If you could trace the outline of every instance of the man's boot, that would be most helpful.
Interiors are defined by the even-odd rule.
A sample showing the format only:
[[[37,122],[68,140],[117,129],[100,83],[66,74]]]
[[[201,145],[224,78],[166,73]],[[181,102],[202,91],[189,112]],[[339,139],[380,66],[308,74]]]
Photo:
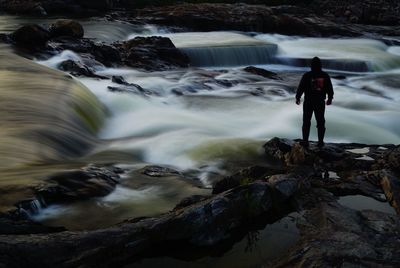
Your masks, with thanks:
[[[302,144],[304,147],[308,147],[309,145],[309,139],[310,127],[302,127],[302,133],[303,139]]]
[[[323,147],[324,145],[324,140],[325,130],[327,129],[323,128],[318,128],[318,147]]]

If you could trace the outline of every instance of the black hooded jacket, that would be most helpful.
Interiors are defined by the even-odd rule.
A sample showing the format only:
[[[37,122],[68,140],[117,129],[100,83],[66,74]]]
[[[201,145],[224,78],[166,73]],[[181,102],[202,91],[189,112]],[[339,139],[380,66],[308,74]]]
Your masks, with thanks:
[[[334,94],[332,85],[330,77],[326,72],[322,71],[320,59],[313,59],[311,66],[311,71],[304,74],[301,80],[297,90],[296,99],[299,101],[304,92],[305,98],[305,103],[323,102],[328,95],[328,100],[332,100]]]

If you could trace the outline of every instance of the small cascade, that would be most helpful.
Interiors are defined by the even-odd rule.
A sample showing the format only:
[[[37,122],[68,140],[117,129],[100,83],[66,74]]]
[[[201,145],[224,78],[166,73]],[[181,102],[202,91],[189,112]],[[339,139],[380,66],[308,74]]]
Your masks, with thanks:
[[[167,34],[162,36],[170,38],[177,48],[178,48],[189,56],[192,66],[201,67],[213,67],[244,66],[262,64],[268,64],[273,63],[277,50],[277,45],[255,39],[255,38],[242,34],[230,32],[197,32],[195,33],[185,33]]]
[[[279,62],[286,65],[302,67],[309,66],[309,59],[317,56],[321,58],[323,62],[323,67],[327,69],[351,72],[380,72],[400,68],[400,56],[396,54],[396,49],[388,47],[384,42],[378,40],[353,38],[349,39],[319,38],[300,38],[286,37],[268,34],[261,34],[254,38],[267,42],[273,43],[278,45],[277,57]]]
[[[269,64],[274,62],[277,49],[276,45],[262,45],[258,46],[241,46],[219,47],[211,47],[189,48],[181,48],[182,51],[188,55],[192,66],[201,67],[212,67],[219,66],[223,67],[232,66],[243,66],[254,65]]]
[[[324,68],[330,70],[335,70],[349,72],[367,72],[372,69],[371,64],[367,61],[356,60],[340,59],[322,59],[321,61]],[[280,64],[298,67],[309,67],[311,63],[311,58],[297,58],[281,57],[277,57],[276,61],[280,63]]]
[[[46,205],[43,200],[39,199],[32,199],[34,200],[29,200],[20,202],[17,206],[19,211],[19,215],[23,217],[30,218],[32,218],[41,213],[46,206]]]

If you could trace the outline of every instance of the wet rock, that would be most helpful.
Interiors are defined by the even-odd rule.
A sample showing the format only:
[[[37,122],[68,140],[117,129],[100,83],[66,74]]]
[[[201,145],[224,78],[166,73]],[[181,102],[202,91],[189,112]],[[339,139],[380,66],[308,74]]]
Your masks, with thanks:
[[[245,185],[254,182],[258,180],[265,180],[266,176],[283,173],[284,171],[274,168],[262,166],[252,166],[247,168],[243,169],[231,176],[226,177],[216,183],[213,187],[213,194],[218,194],[241,185]]]
[[[137,10],[135,16],[152,23],[174,26],[183,26],[196,31],[212,31],[231,30],[246,31],[265,32],[286,34],[314,36],[325,36],[338,34],[350,36],[355,34],[351,28],[333,22],[311,12],[305,12],[306,9],[294,6],[268,7],[264,5],[228,4],[204,3],[186,4],[158,7],[150,7],[143,9]]]
[[[350,152],[351,149],[360,149],[368,146],[369,145],[361,144],[340,144],[326,143],[324,147],[320,148],[318,147],[316,142],[310,142],[310,146],[306,148],[300,145],[300,140],[294,141],[284,139],[274,138],[266,143],[264,147],[266,154],[271,158],[280,161],[288,166],[295,165],[317,165],[334,168],[337,170],[353,170],[357,169],[362,170],[372,170],[377,163],[377,160],[384,154],[378,150],[378,146],[369,146],[371,148],[370,152],[364,155],[362,155]],[[371,159],[374,161],[365,161],[365,159]]]
[[[58,67],[60,70],[68,72],[75,76],[79,76],[96,77],[92,70],[91,70],[86,66],[79,62],[76,62],[72,60],[65,60],[67,61],[63,61]]]
[[[385,155],[385,165],[390,168],[400,171],[400,146],[397,146],[395,149],[391,150],[387,153]]]
[[[161,177],[176,176],[181,174],[177,171],[173,169],[167,167],[155,166],[147,166],[140,170],[141,173],[150,177]]]
[[[21,219],[20,215],[4,214],[0,214],[0,235],[20,235],[41,234],[45,234],[66,231],[66,229],[62,227],[53,227],[45,226],[41,224],[28,219]],[[1,260],[0,263],[1,265]]]
[[[330,202],[319,205],[305,213],[303,221],[297,224],[301,231],[301,238],[298,244],[293,247],[276,261],[267,264],[268,267],[301,267],[305,266],[310,267],[377,267],[382,266],[395,267],[400,263],[399,240],[400,221],[397,217],[389,214],[369,210],[360,212],[340,206],[338,203]]]
[[[129,83],[121,76],[112,76],[112,82],[122,85],[124,85],[120,87],[108,86],[108,89],[112,92],[129,93],[138,94],[143,96],[158,95],[148,90],[144,89],[139,85],[133,83]]]
[[[380,182],[383,190],[388,201],[400,216],[400,178],[390,171],[384,170],[380,172],[379,176],[381,180]]]
[[[274,159],[284,161],[285,157],[285,155],[291,151],[295,143],[294,141],[286,139],[282,139],[275,137],[267,142],[267,143],[263,145],[266,155]]]
[[[57,37],[66,36],[76,38],[82,38],[84,35],[84,30],[81,24],[78,22],[74,20],[66,19],[61,19],[63,20],[58,20],[53,24],[50,26],[49,31],[51,36],[53,37]]]
[[[198,195],[195,195],[185,198],[178,203],[174,208],[173,210],[177,210],[185,208],[195,204],[203,201],[209,198],[210,198],[210,196]]]
[[[126,82],[126,80],[121,76],[112,76],[112,82],[115,83],[123,85],[127,85],[130,83]]]
[[[185,241],[194,246],[211,246],[231,238],[237,234],[238,229],[250,223],[254,220],[269,213],[272,205],[270,189],[267,183],[259,182],[239,187],[190,206],[185,209],[178,210],[153,218],[134,219],[110,228],[101,230],[84,232],[63,232],[56,234],[21,236],[16,239],[12,236],[0,236],[0,251],[2,255],[0,262],[4,266],[14,266],[21,267],[28,263],[32,266],[39,267],[49,267],[55,265],[66,267],[92,266],[100,261],[104,267],[128,262],[139,258],[144,254],[154,250],[154,245],[169,245]],[[12,256],[24,256],[16,259]]]
[[[153,36],[154,37],[137,37],[123,43],[119,44],[119,46],[123,60],[126,65],[131,67],[140,68],[151,71],[166,70],[174,68],[185,67],[189,67],[189,57],[176,48],[169,38]]]
[[[108,67],[114,66],[121,65],[121,57],[119,52],[114,46],[102,43],[91,41],[93,40],[82,38],[84,39],[79,39],[67,37],[53,39],[51,44],[59,50],[70,50],[83,55],[91,57],[95,60],[103,64]]]
[[[68,203],[91,198],[106,196],[114,190],[119,181],[120,177],[113,167],[109,168],[103,167],[88,166],[80,170],[69,171],[55,175],[47,179],[47,184],[42,187],[38,187],[35,191],[39,201],[45,205]]]
[[[250,73],[262,76],[263,77],[273,79],[279,79],[278,74],[264,69],[252,66],[250,66],[243,69],[243,70],[249,73]]]
[[[12,40],[17,46],[33,50],[43,48],[47,43],[50,37],[49,32],[40,26],[35,24],[30,24],[22,27],[18,29],[10,35]]]
[[[282,202],[294,196],[296,192],[298,192],[300,187],[299,186],[300,178],[297,178],[296,175],[290,174],[282,174],[278,175],[275,175],[271,176],[267,179],[269,184],[270,184],[272,189],[274,190],[275,198],[279,198],[279,202],[278,203]]]

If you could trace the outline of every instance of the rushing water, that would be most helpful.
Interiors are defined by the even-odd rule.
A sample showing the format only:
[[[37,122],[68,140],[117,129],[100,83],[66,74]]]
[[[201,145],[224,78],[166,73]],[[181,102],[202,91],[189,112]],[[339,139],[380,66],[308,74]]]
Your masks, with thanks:
[[[104,76],[122,75],[128,82],[138,84],[152,94],[147,96],[128,93],[109,92],[107,86],[119,86],[110,81],[85,78],[78,79],[91,90],[109,110],[111,114],[99,135],[105,144],[87,158],[91,161],[108,162],[112,160],[125,164],[142,166],[146,164],[167,165],[183,171],[194,171],[203,187],[210,188],[218,174],[223,175],[234,166],[238,166],[242,163],[255,163],[262,160],[262,143],[273,136],[300,138],[302,107],[294,105],[293,96],[302,72],[308,69],[298,64],[315,54],[321,57],[328,63],[332,76],[341,75],[338,79],[333,78],[335,93],[334,105],[327,108],[327,141],[338,142],[387,143],[399,143],[400,127],[397,122],[400,111],[398,87],[400,85],[398,63],[398,56],[392,52],[393,48],[380,41],[365,39],[319,39],[290,37],[277,35],[258,35],[254,37],[239,33],[192,33],[166,34],[182,49],[199,49],[203,56],[201,65],[207,65],[206,69],[192,68],[161,72],[147,72],[131,69],[99,69],[97,73]],[[103,209],[110,203],[107,198],[92,202],[79,203],[62,209],[48,208],[40,218],[73,227],[64,221],[65,218],[78,219],[83,215],[82,211],[96,211],[100,209],[117,221],[124,217],[156,214],[169,209],[182,197],[181,190],[188,188],[193,193],[199,192],[190,186],[174,187],[176,199],[164,202],[170,188],[152,183],[133,190],[138,193],[121,194],[119,199],[112,201],[112,210]],[[284,80],[271,80],[244,72],[239,64],[247,67],[259,53],[255,48],[266,46],[273,48],[265,58],[260,58],[261,67],[278,72]],[[59,63],[68,58],[79,60],[79,56],[70,51],[66,51],[41,64],[56,68]],[[146,191],[151,191],[151,201],[144,198]],[[82,228],[93,225],[82,220]],[[128,204],[136,209],[130,211],[124,208]],[[316,139],[316,131],[312,131],[310,139]],[[350,67],[344,71],[343,59]],[[204,56],[214,53],[219,55],[208,58]],[[190,58],[199,56],[189,53]],[[223,50],[222,55],[215,48]],[[164,206],[154,206],[157,202]],[[108,220],[103,224],[113,223]],[[135,32],[131,37],[139,35]],[[136,202],[137,198],[144,202]]]
[[[0,168],[5,165],[0,181],[3,189],[18,189],[31,184],[30,176],[37,181],[54,172],[77,167],[87,163],[113,163],[133,169],[111,195],[66,206],[52,206],[41,210],[36,219],[54,225],[63,225],[73,229],[90,229],[108,226],[130,217],[155,215],[170,210],[182,198],[195,194],[207,194],[216,179],[241,166],[263,161],[262,143],[273,137],[300,138],[302,107],[294,104],[294,93],[302,73],[307,70],[308,59],[319,55],[332,76],[335,93],[334,103],[326,111],[328,142],[393,143],[398,144],[400,140],[399,114],[400,58],[399,47],[386,45],[383,41],[366,39],[323,39],[231,32],[193,33],[169,33],[151,26],[134,26],[125,23],[87,20],[82,23],[86,29],[86,36],[110,42],[142,35],[166,35],[179,47],[188,54],[194,64],[191,68],[160,72],[144,72],[140,70],[98,68],[97,73],[104,76],[122,75],[128,82],[138,84],[152,94],[144,95],[110,92],[107,86],[119,86],[108,80],[77,78],[102,102],[95,105],[94,114],[87,115],[84,109],[77,109],[81,121],[62,118],[63,122],[50,126],[53,114],[63,108],[68,110],[69,104],[58,105],[46,96],[54,94],[53,87],[59,90],[69,87],[72,80],[43,66],[55,69],[65,59],[81,60],[73,51],[65,51],[49,60],[40,62],[42,66],[24,62],[28,71],[19,69],[22,60],[14,58],[8,51],[3,53],[0,74],[2,132],[0,139],[15,140],[15,135],[3,136],[4,130],[17,129],[23,133],[21,147],[9,142],[1,142]],[[139,174],[137,170],[148,164],[167,165],[189,175],[194,180],[174,177],[154,180]],[[87,119],[99,116],[103,104],[110,115],[96,137],[87,137],[76,130],[91,124]],[[62,137],[72,131],[72,138],[93,139],[90,151],[79,152],[76,157],[67,150],[82,148],[74,143],[54,142],[54,130]],[[243,71],[243,66],[255,65],[278,73],[282,80],[271,80]],[[7,32],[28,21],[15,17],[0,17],[0,31]],[[237,262],[235,251],[243,251],[239,243],[223,261],[227,265]],[[77,101],[92,105],[90,94],[85,91],[77,90],[80,94]],[[34,147],[30,128],[44,130],[37,137],[41,146]],[[47,82],[34,76],[35,71],[49,75]],[[38,116],[28,115],[27,108],[31,111],[48,111]],[[177,262],[167,258],[165,263],[184,266],[186,262]],[[199,265],[216,261],[212,258],[200,260]],[[22,88],[19,93],[13,96],[12,88]],[[149,265],[161,263],[146,260],[142,262]],[[310,139],[316,139],[316,131],[312,131]],[[14,166],[22,160],[25,166]],[[22,102],[26,105],[9,108]],[[52,20],[38,21],[49,24]]]

